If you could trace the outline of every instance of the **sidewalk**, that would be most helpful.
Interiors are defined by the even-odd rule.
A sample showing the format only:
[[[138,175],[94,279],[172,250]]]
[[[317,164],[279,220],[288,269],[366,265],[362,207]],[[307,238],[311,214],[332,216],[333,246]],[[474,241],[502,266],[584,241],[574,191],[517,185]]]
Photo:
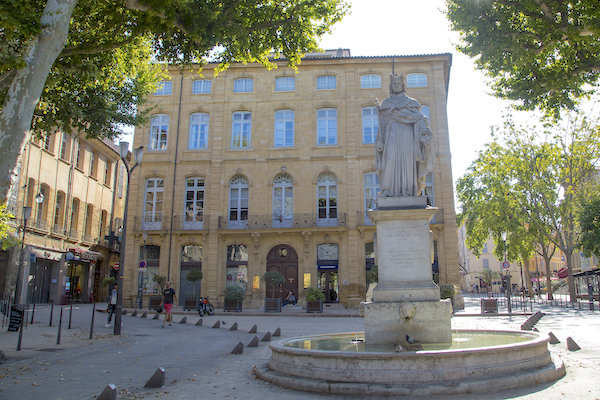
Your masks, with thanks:
[[[160,328],[163,319],[153,320],[154,313],[148,313],[148,318],[133,317],[129,314],[123,317],[122,337],[112,336],[112,328],[105,328],[107,313],[95,312],[94,339],[88,340],[92,306],[85,304],[73,308],[72,330],[67,329],[69,308],[64,307],[61,345],[56,345],[58,313],[55,306],[53,327],[48,327],[49,306],[37,306],[35,316],[35,323],[23,331],[22,352],[15,351],[18,334],[4,330],[0,331],[0,348],[10,359],[0,365],[0,399],[56,399],[67,400],[94,399],[111,382],[119,389],[118,399],[261,399],[284,398],[288,400],[331,399],[359,399],[353,396],[327,396],[284,389],[255,379],[252,373],[252,366],[265,364],[271,355],[267,342],[260,342],[257,348],[245,347],[242,355],[229,354],[240,341],[246,345],[256,336],[260,339],[280,328],[282,338],[329,333],[364,331],[364,319],[357,318],[358,310],[324,310],[324,314],[308,314],[302,309],[290,308],[281,313],[265,313],[258,310],[246,310],[241,313],[224,313],[219,309],[217,315],[202,317],[202,326],[195,325],[200,318],[197,313],[191,311],[175,315],[172,327]],[[551,331],[561,340],[560,344],[550,346],[566,364],[568,376],[556,382],[523,389],[510,389],[500,393],[442,397],[446,399],[497,399],[516,398],[533,400],[560,399],[600,399],[600,349],[596,342],[600,329],[600,313],[547,306],[533,307],[547,314],[535,325],[542,333]],[[458,316],[479,313],[479,300],[466,296],[465,310],[458,312],[452,320],[452,328],[487,329],[518,329],[528,317],[524,315],[502,316]],[[159,366],[166,369],[166,386],[160,389],[144,389],[144,385]],[[566,350],[566,339],[569,335],[583,348],[575,353]],[[258,329],[256,335],[248,332],[255,324]],[[235,322],[239,330],[229,330]],[[220,328],[211,328],[219,320]],[[184,316],[188,323],[179,323]],[[354,315],[341,316],[344,311]]]

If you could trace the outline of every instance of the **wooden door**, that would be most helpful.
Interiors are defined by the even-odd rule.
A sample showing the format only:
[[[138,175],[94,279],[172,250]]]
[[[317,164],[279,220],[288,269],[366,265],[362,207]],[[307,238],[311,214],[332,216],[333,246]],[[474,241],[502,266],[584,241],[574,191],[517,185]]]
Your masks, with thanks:
[[[292,292],[297,299],[298,297],[298,257],[296,252],[292,247],[285,245],[279,245],[272,248],[267,257],[267,264],[266,271],[270,271],[275,270],[281,273],[285,278],[285,284],[275,288],[275,297],[284,300],[289,292]],[[271,297],[272,286],[267,286],[267,297]]]

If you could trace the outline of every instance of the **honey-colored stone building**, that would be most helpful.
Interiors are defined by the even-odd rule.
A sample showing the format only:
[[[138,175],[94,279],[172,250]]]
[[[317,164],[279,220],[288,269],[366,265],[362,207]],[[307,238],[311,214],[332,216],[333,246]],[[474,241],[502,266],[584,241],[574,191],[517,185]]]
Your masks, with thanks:
[[[23,240],[25,245],[18,244],[5,251],[0,249],[0,294],[12,297],[16,292],[19,262],[22,266],[19,282],[19,303],[47,303],[64,304],[72,300],[76,302],[106,301],[109,289],[103,282],[105,278],[116,275],[114,267],[119,258],[117,233],[122,223],[124,207],[126,176],[117,147],[109,140],[85,139],[84,135],[77,137],[58,131],[48,135],[42,139],[31,137],[20,156],[18,165],[19,183],[9,195],[6,209],[16,217],[8,223],[15,229],[11,235]],[[29,214],[27,220],[23,218],[27,208]]]
[[[305,287],[318,286],[324,290],[327,301],[353,308],[366,298],[366,273],[374,263],[374,226],[365,215],[379,189],[374,165],[377,124],[375,101],[389,97],[389,75],[393,68],[407,78],[407,94],[420,102],[431,123],[436,164],[425,191],[431,205],[439,208],[432,223],[435,257],[433,268],[440,283],[460,284],[457,241],[447,117],[447,99],[451,54],[403,56],[351,57],[349,50],[342,49],[306,56],[296,71],[285,66],[285,61],[275,61],[279,67],[270,71],[258,64],[234,64],[215,78],[212,63],[202,69],[203,76],[169,67],[170,77],[150,100],[155,103],[150,124],[136,128],[133,148],[144,146],[144,159],[131,178],[126,249],[124,299],[135,300],[141,283],[145,303],[161,289],[153,278],[157,274],[171,281],[178,294],[180,304],[193,295],[192,284],[185,279],[191,269],[201,269],[203,277],[194,292],[222,305],[224,286],[237,285],[247,290],[243,308],[256,308],[264,304],[265,297],[273,295],[259,278],[268,270],[278,269],[287,279],[274,296],[284,298],[290,291],[303,303]],[[147,262],[142,275],[138,270],[140,260]]]

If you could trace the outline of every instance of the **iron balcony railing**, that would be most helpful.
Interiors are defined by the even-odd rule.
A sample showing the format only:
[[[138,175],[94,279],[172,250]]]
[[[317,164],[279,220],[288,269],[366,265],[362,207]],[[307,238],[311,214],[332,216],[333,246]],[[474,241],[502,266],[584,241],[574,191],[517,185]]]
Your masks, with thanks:
[[[139,231],[147,231],[166,230],[170,230],[170,218],[162,214],[162,212],[147,212],[142,217],[138,216],[134,217],[134,230]]]
[[[208,230],[209,222],[209,216],[205,215],[196,215],[190,216],[186,215],[182,216],[177,215],[173,217],[173,230]]]
[[[319,218],[318,214],[314,213],[306,213],[302,214],[278,215],[249,215],[247,220],[229,220],[227,217],[219,216],[218,229],[261,229],[294,228],[331,227],[346,227],[346,213],[338,213],[336,218]]]

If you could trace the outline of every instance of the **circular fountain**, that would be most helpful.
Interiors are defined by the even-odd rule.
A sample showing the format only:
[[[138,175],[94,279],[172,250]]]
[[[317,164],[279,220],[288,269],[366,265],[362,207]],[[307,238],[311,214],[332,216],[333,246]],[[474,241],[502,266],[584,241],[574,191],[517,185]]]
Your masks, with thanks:
[[[347,333],[302,337],[281,340],[271,343],[272,356],[268,364],[254,370],[256,377],[287,388],[324,393],[341,394],[392,396],[404,395],[423,396],[493,392],[505,389],[530,386],[558,379],[565,374],[564,364],[547,350],[548,337],[537,333],[512,331],[452,330],[452,343],[419,344],[419,350],[411,351],[396,345],[370,345],[366,343],[364,333]]]

